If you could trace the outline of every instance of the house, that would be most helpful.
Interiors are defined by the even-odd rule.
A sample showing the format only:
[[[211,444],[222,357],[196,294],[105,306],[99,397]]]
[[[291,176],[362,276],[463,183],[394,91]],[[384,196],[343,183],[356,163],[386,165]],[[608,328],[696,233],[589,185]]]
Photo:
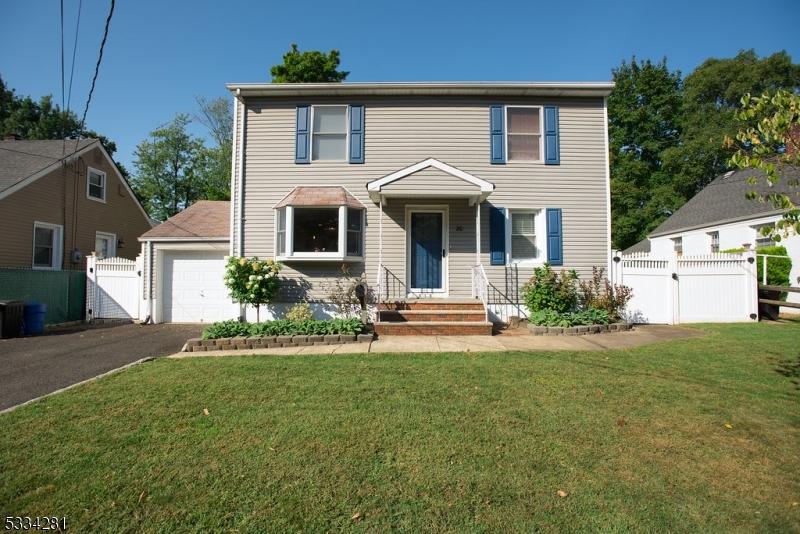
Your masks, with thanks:
[[[86,255],[95,252],[101,256],[133,259],[138,255],[137,237],[151,228],[151,221],[112,159],[97,139],[65,140],[21,140],[8,137],[0,142],[0,267],[29,268],[42,270],[83,269]]]
[[[344,272],[368,283],[370,306],[380,305],[380,333],[402,333],[396,322],[417,333],[490,333],[484,302],[489,305],[489,319],[502,319],[519,312],[519,289],[544,262],[589,276],[594,266],[607,268],[610,260],[610,217],[606,98],[614,85],[610,83],[481,83],[449,83],[229,84],[234,97],[234,145],[228,255],[279,259],[283,266],[278,300],[267,312],[278,316],[295,302],[308,301],[318,316],[331,314],[331,294]],[[158,301],[158,282],[147,289],[154,302]],[[229,302],[222,298],[215,307],[229,314]],[[209,306],[208,318],[220,315]],[[223,251],[216,251],[218,263],[223,260]],[[155,268],[154,273],[173,277]]]
[[[777,243],[761,234],[761,228],[772,227],[782,216],[783,210],[776,210],[770,202],[763,203],[746,198],[749,191],[758,190],[763,194],[782,193],[793,195],[795,204],[800,203],[800,192],[789,183],[800,178],[800,168],[788,167],[783,170],[780,181],[773,186],[768,185],[762,173],[753,169],[731,171],[719,176],[650,233],[647,239],[625,250],[624,254],[636,252],[647,252],[656,256],[671,255],[675,253],[688,256],[709,254],[737,248],[755,248],[779,244],[785,247],[793,262],[790,280],[794,287],[800,286],[800,235],[791,235]],[[799,294],[789,294],[789,301],[800,302]],[[756,186],[747,182],[752,176],[758,179]],[[787,312],[792,311],[788,308],[782,309]]]

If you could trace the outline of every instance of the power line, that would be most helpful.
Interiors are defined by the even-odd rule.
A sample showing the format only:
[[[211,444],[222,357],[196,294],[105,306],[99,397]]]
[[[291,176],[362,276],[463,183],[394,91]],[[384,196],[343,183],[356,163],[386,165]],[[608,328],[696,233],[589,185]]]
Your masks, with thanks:
[[[103,56],[104,48],[108,36],[110,23],[112,18],[115,6],[115,0],[111,0],[110,9],[105,24],[104,32],[100,47],[98,59],[96,64],[93,78],[81,121],[79,134],[82,134],[86,117],[92,97],[99,71]]]
[[[71,70],[70,74],[67,101],[67,111],[69,111],[71,104],[71,96],[74,72],[76,55],[77,46],[80,24],[82,8],[82,0],[80,0],[79,5],[77,19],[73,49]]]

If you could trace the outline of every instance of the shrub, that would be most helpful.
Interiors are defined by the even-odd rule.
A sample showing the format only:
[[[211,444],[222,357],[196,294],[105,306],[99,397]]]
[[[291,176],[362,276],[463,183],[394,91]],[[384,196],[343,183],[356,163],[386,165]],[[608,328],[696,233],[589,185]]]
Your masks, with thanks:
[[[553,310],[540,310],[532,313],[529,319],[529,323],[539,326],[545,326],[568,327],[580,325],[607,324],[612,321],[607,311],[590,308],[585,310],[573,312],[560,313]]]
[[[294,305],[290,308],[286,314],[286,319],[292,321],[305,321],[313,319],[313,314],[311,309],[308,303],[303,302]]]
[[[235,301],[242,304],[255,306],[257,314],[257,320],[260,319],[260,306],[271,302],[277,292],[279,282],[277,276],[283,265],[272,260],[260,261],[257,257],[247,258],[229,257],[226,267],[224,282],[229,291],[230,297]]]
[[[579,298],[582,307],[586,310],[592,309],[605,311],[611,320],[619,320],[628,302],[633,296],[631,288],[627,286],[612,284],[604,274],[604,268],[593,267],[593,274],[591,280],[584,280],[579,283],[580,294]]]
[[[342,264],[341,269],[342,277],[336,278],[328,296],[329,301],[336,307],[340,316],[345,317],[360,317],[361,309],[360,302],[356,295],[356,289],[361,284],[366,284],[363,272],[358,278],[351,275],[348,264]]]
[[[364,324],[358,318],[348,318],[346,319],[318,320],[278,320],[259,323],[249,323],[232,320],[213,323],[206,328],[202,335],[203,339],[213,339],[233,337],[293,335],[332,335],[337,334],[354,335],[364,331]]]
[[[768,246],[756,248],[756,254],[764,254],[778,256],[786,256],[786,258],[767,258],[767,285],[790,286],[790,274],[792,266],[792,261],[787,252],[785,246]],[[763,279],[763,259],[757,257],[757,270],[758,282],[761,283]],[[721,251],[724,253],[729,253],[736,254],[745,252],[747,249],[742,247]]]
[[[531,279],[523,285],[521,293],[524,303],[531,312],[550,310],[562,313],[574,311],[576,307],[578,294],[577,287],[577,273],[573,271],[562,271],[558,273],[552,270],[551,266],[546,263],[545,265],[534,269],[534,273]]]

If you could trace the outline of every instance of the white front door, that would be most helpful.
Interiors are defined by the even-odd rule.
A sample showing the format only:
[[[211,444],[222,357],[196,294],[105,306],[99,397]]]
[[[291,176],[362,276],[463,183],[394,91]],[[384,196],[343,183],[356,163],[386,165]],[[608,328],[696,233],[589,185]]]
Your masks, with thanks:
[[[228,296],[228,291],[223,282],[225,267],[224,253],[207,251],[169,251],[165,253],[163,276],[163,321],[189,323],[210,322],[236,318],[235,307]]]

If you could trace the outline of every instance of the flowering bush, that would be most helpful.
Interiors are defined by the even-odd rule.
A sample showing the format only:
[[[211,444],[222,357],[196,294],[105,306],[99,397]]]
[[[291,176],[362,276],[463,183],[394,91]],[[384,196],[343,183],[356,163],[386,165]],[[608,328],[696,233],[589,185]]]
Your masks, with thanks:
[[[256,308],[257,320],[259,320],[260,306],[272,301],[278,291],[278,274],[282,268],[281,264],[271,259],[261,261],[256,257],[250,258],[228,257],[224,281],[231,297],[235,301],[245,305],[251,305]]]
[[[295,321],[305,321],[313,319],[313,314],[309,304],[304,302],[293,305],[286,314],[286,320]]]

